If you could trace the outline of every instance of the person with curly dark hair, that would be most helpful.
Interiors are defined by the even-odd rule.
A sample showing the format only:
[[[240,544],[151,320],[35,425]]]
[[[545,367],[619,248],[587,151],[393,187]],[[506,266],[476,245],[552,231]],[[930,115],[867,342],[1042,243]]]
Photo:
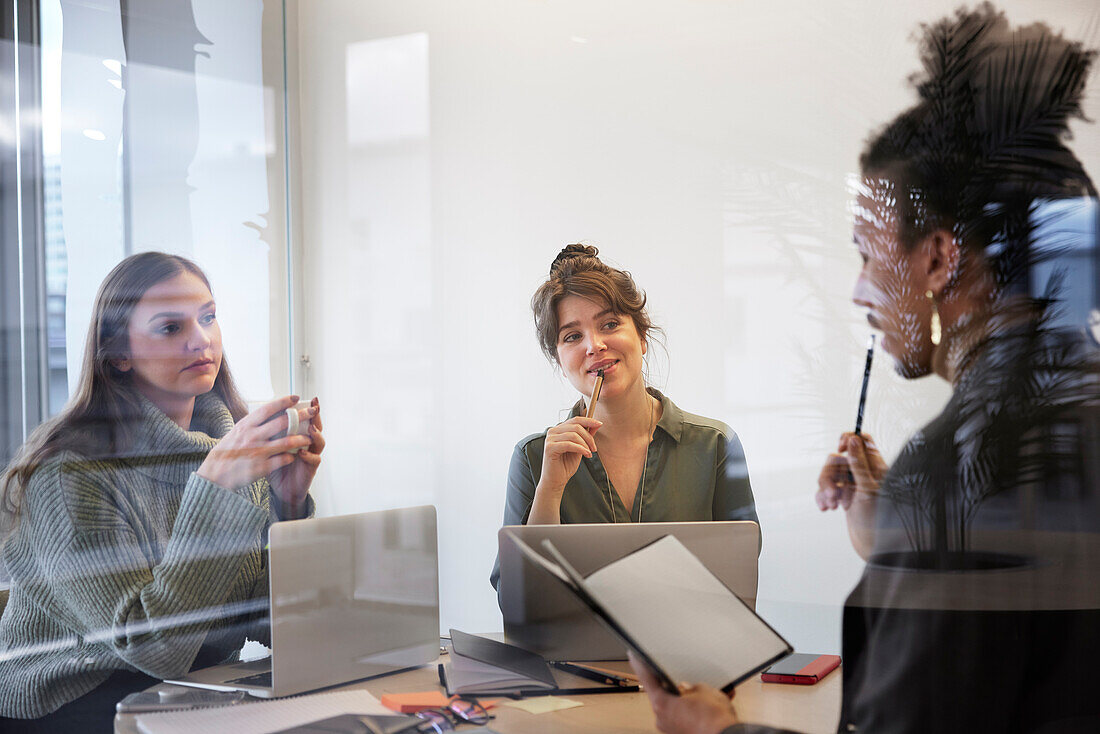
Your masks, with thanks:
[[[1057,317],[1065,299],[1061,278],[1041,278],[1058,252],[1096,252],[1095,232],[1065,225],[1070,210],[1096,218],[1096,189],[1067,144],[1069,119],[1081,116],[1081,98],[1095,53],[1039,24],[1012,28],[1003,14],[987,3],[923,27],[920,48],[923,72],[914,79],[919,101],[873,136],[860,160],[862,179],[856,198],[853,234],[864,265],[852,295],[905,378],[935,374],[952,384],[952,397],[940,414],[912,437],[889,467],[868,435],[844,434],[820,473],[816,502],[822,511],[844,509],[853,546],[869,563],[845,605],[843,627],[843,698],[839,730],[881,733],[1100,731],[1100,701],[1093,692],[1092,671],[1100,653],[1100,466],[1100,356],[1081,324],[1067,325]],[[725,695],[704,686],[688,687],[677,697],[660,690],[651,672],[636,663],[663,732],[726,734],[768,731],[741,723]]]

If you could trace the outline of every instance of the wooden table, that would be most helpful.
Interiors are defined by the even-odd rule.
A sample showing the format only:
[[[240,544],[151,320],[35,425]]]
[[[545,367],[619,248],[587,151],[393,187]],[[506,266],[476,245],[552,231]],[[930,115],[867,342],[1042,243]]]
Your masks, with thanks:
[[[498,706],[492,712],[496,717],[488,726],[502,734],[630,734],[655,732],[654,719],[644,692],[567,697],[584,703],[579,707],[536,715],[514,708]],[[814,686],[763,683],[757,675],[737,687],[734,700],[735,708],[742,721],[768,724],[814,734],[835,733],[840,711],[841,672],[838,668]],[[435,664],[416,669],[348,685],[343,689],[364,688],[379,698],[384,694],[440,689]],[[136,715],[117,715],[114,731],[124,734],[136,734]],[[458,734],[467,727],[459,727]]]

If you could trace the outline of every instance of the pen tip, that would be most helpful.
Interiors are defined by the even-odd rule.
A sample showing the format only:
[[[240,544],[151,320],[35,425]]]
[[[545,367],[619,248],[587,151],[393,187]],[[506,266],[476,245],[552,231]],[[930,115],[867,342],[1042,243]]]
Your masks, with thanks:
[[[604,370],[602,369],[598,369],[597,372],[597,376],[601,378],[605,377],[604,376]]]
[[[876,334],[871,334],[869,340],[868,345],[868,349],[873,349],[875,345],[876,338]]]

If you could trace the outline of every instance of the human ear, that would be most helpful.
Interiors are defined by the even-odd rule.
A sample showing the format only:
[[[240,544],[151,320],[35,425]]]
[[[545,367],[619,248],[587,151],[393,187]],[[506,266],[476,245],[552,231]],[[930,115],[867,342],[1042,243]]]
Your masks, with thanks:
[[[955,278],[959,260],[960,248],[955,236],[950,231],[940,228],[929,234],[921,243],[921,272],[925,281],[924,290],[931,291],[934,297],[940,297],[945,288]]]
[[[117,370],[124,373],[129,371],[132,367],[129,358],[119,358],[110,360],[110,364]]]

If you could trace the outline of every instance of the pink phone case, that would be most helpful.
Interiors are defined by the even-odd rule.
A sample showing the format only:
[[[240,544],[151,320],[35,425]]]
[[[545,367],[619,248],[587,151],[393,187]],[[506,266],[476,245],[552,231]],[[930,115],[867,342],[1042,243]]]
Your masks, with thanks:
[[[795,654],[772,666],[760,675],[764,682],[793,684],[800,685],[812,685],[816,683],[840,665],[841,659],[838,655],[799,655]],[[796,668],[784,664],[790,660],[801,666]]]

